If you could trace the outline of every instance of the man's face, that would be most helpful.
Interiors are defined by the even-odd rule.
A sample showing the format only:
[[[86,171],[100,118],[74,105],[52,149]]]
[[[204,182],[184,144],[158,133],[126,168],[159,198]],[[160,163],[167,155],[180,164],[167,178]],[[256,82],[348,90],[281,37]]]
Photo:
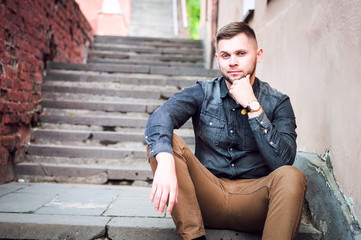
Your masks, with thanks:
[[[249,39],[246,34],[241,33],[230,39],[223,39],[218,42],[216,56],[217,62],[220,69],[223,75],[230,85],[236,80],[239,80],[245,77],[249,74],[250,75],[251,83],[253,84],[255,76],[256,64],[261,61],[263,53],[263,49],[257,49],[257,42],[253,39]]]

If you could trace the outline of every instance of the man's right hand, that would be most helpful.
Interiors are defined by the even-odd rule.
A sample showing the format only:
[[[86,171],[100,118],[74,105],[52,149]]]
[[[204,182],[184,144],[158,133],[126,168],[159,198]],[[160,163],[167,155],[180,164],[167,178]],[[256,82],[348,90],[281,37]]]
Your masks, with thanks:
[[[173,155],[169,153],[165,152],[161,152],[156,155],[156,159],[158,164],[154,177],[150,196],[149,201],[151,204],[154,200],[154,209],[158,211],[159,213],[163,213],[165,207],[168,201],[167,213],[171,213],[173,209],[174,205],[178,200],[178,189],[177,178],[175,168],[175,161]]]

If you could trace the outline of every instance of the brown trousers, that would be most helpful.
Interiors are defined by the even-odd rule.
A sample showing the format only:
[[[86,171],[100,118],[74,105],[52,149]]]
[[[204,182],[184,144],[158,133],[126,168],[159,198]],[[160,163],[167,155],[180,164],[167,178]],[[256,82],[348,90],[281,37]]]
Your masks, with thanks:
[[[259,179],[247,179],[231,180],[223,178],[218,178],[202,165],[182,139],[174,134],[173,139],[173,147],[178,185],[178,202],[175,206],[171,215],[181,239],[192,239],[205,235],[205,228],[226,229],[248,232],[263,231],[263,239],[287,240],[295,238],[299,228],[307,181],[303,172],[293,166],[284,166],[277,169],[268,175]],[[157,162],[154,157],[149,160],[154,175],[157,166]]]

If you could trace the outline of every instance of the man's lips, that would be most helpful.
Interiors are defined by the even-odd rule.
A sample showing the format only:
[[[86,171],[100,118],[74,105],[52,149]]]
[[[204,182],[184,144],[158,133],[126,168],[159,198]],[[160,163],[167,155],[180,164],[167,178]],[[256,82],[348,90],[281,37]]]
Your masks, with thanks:
[[[237,74],[241,73],[241,71],[233,70],[227,72],[230,74]]]

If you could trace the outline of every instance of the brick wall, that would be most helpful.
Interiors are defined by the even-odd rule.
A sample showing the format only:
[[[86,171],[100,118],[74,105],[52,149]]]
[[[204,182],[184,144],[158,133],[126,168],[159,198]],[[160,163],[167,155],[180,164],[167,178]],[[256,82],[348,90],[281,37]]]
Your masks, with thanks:
[[[1,93],[0,106],[0,183],[14,180],[13,163],[21,159],[23,146],[29,140],[31,124],[36,124],[40,109],[41,91],[41,85],[46,61],[71,62],[85,62],[87,49],[93,40],[92,29],[74,0],[0,0],[0,87]]]

